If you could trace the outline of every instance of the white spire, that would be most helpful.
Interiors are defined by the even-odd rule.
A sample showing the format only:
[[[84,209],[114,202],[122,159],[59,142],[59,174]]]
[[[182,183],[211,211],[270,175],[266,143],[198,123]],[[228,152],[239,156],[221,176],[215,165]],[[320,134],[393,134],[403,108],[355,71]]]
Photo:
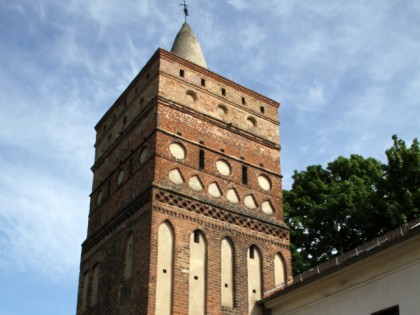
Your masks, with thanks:
[[[207,68],[207,65],[199,43],[193,31],[186,21],[182,26],[176,37],[172,47],[171,52],[185,59],[205,68]]]

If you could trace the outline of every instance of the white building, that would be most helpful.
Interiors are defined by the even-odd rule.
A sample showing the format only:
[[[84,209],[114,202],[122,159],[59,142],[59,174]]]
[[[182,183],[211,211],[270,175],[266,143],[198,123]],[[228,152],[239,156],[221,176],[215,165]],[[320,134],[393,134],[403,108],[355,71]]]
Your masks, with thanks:
[[[386,234],[322,265],[294,278],[294,282],[282,288],[277,288],[266,293],[264,298],[260,303],[266,307],[266,314],[277,315],[403,315],[420,315],[420,218],[405,226]]]

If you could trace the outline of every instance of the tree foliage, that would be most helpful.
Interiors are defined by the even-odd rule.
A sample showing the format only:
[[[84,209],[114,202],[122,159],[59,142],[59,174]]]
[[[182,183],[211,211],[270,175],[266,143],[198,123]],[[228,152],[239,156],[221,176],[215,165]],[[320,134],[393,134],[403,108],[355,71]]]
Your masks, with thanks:
[[[373,158],[364,158],[359,155],[351,155],[350,158],[339,157],[324,168],[319,165],[308,166],[306,170],[299,172],[295,171],[293,176],[294,182],[291,191],[284,191],[284,206],[286,219],[291,229],[293,268],[295,273],[299,273],[335,256],[351,249],[377,236],[419,216],[420,198],[419,180],[420,176],[420,154],[418,140],[414,140],[409,149],[403,141],[394,136],[394,145],[386,151],[389,163],[385,165]]]

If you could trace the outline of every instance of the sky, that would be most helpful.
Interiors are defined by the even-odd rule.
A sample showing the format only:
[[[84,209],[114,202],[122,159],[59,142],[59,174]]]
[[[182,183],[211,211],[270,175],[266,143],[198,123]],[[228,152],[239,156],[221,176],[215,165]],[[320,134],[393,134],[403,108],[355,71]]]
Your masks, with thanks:
[[[169,50],[184,19],[180,0],[3,0],[0,6],[0,315],[75,315],[81,244],[86,236],[93,163],[95,134],[93,127],[159,47]],[[351,0],[266,0],[262,1],[236,0],[219,1],[189,0],[189,21],[201,44],[209,69],[227,78],[280,102],[281,165],[285,188],[291,188],[293,170],[303,170],[309,165],[326,164],[341,155],[359,154],[386,162],[384,151],[392,145],[391,137],[394,133],[409,143],[420,134],[420,0]]]

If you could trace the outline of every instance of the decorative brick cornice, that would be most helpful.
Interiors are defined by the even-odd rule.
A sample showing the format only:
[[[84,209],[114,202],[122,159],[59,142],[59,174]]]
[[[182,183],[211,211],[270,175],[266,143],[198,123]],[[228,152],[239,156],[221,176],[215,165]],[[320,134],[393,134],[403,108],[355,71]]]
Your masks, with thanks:
[[[219,208],[213,206],[205,203],[196,201],[187,197],[160,189],[155,191],[154,196],[155,200],[163,204],[166,204],[187,210],[191,212],[199,214],[224,222],[231,224],[257,232],[276,237],[285,242],[289,242],[289,231],[279,225],[271,224],[267,222],[262,222],[254,218],[245,216]]]
[[[122,209],[104,226],[98,231],[87,239],[82,245],[82,255],[86,253],[90,249],[93,247],[114,230],[122,223],[136,212],[143,207],[152,200],[151,195],[151,188],[144,193]]]

